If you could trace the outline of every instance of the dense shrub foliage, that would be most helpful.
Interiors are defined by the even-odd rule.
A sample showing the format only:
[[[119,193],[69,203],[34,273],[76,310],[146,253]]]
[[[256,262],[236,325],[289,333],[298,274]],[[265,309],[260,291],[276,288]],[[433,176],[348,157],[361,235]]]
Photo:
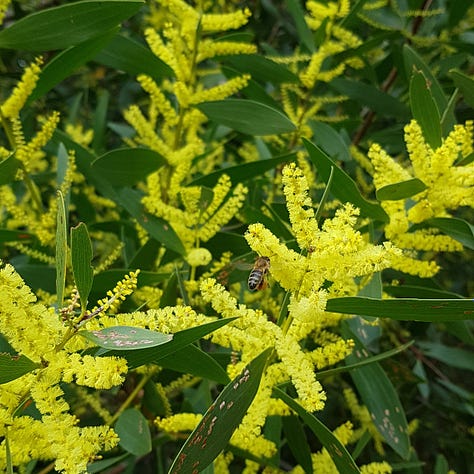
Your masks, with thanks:
[[[473,43],[474,7],[472,1],[366,0],[242,2],[166,0],[90,0],[48,3],[2,0],[0,119],[0,472],[41,472],[304,473],[472,473],[473,434],[473,300],[474,116]]]

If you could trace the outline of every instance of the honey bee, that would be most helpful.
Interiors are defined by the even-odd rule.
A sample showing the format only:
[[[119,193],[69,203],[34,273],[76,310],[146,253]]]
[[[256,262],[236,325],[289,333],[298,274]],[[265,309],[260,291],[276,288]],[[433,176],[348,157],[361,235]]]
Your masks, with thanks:
[[[270,266],[270,259],[267,257],[258,257],[255,262],[254,266],[248,277],[248,287],[250,291],[261,290],[265,289],[267,285],[266,277],[268,273]]]

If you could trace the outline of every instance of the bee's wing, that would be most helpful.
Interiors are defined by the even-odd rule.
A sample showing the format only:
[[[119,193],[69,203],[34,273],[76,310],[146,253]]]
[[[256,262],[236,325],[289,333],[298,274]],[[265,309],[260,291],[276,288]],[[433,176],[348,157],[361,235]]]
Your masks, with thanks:
[[[254,264],[243,261],[236,261],[234,264],[234,268],[238,269],[239,270],[249,270],[253,269],[254,265]]]

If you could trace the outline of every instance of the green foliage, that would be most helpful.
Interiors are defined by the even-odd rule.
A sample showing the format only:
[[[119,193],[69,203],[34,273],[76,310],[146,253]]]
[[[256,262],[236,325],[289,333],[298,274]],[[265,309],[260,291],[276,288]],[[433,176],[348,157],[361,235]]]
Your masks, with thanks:
[[[231,2],[147,2],[124,0],[85,0],[38,7],[38,2],[16,2],[3,12],[0,115],[0,471],[108,472],[109,468],[138,472],[256,472],[264,467],[273,472],[421,472],[470,472],[474,448],[472,367],[473,327],[474,171],[472,46],[473,2],[369,2],[365,0],[322,2],[253,2],[246,11]],[[247,284],[251,268],[260,289],[250,293]],[[269,269],[256,259],[269,257]]]

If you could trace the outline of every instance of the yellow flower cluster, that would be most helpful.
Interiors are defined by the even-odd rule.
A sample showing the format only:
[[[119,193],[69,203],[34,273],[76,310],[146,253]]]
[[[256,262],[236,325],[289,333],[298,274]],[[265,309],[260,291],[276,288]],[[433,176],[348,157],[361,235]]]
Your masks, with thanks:
[[[346,204],[337,211],[334,218],[326,220],[320,231],[313,215],[312,203],[309,197],[307,184],[300,170],[292,163],[283,170],[285,191],[288,201],[288,209],[293,232],[301,249],[307,251],[306,256],[289,248],[261,224],[251,224],[245,236],[250,247],[260,255],[269,257],[271,261],[271,274],[283,288],[298,295],[298,299],[318,291],[326,281],[334,282],[329,290],[330,296],[341,296],[354,293],[354,276],[367,276],[389,267],[393,258],[400,252],[387,241],[382,245],[373,245],[367,242],[363,235],[354,228],[358,212],[351,204]]]
[[[41,66],[43,62],[43,58],[39,57],[30,66],[26,67],[21,79],[21,80],[14,89],[7,100],[1,105],[0,110],[2,116],[11,120],[17,118],[27,99],[36,86],[41,70]]]
[[[463,166],[455,164],[473,152],[473,122],[469,121],[464,125],[456,125],[454,129],[437,149],[433,150],[425,141],[420,127],[414,119],[405,128],[405,139],[410,163],[404,166],[393,159],[377,144],[371,145],[368,154],[374,168],[373,175],[376,190],[388,185],[417,178],[425,184],[425,190],[407,199],[382,201],[382,206],[390,217],[390,222],[385,228],[385,234],[395,245],[404,250],[404,254],[395,258],[392,266],[399,270],[424,277],[431,277],[440,269],[434,261],[417,261],[417,251],[462,251],[462,245],[451,237],[439,234],[435,229],[423,229],[410,231],[410,227],[433,217],[450,217],[450,211],[461,206],[474,207],[474,162]]]
[[[201,188],[195,187],[182,188],[181,195],[184,209],[167,204],[160,199],[154,192],[143,198],[143,202],[148,211],[157,216],[165,219],[170,223],[189,253],[201,242],[206,242],[218,232],[220,228],[233,218],[242,205],[248,189],[240,183],[231,191],[231,182],[227,175],[222,175],[213,189],[211,201],[207,201],[200,198],[201,194]]]
[[[74,383],[98,389],[107,389],[121,384],[128,369],[126,360],[115,357],[99,357],[73,352],[74,346],[71,330],[65,327],[57,315],[38,302],[36,298],[11,265],[7,264],[0,271],[0,332],[18,354],[27,357],[37,364],[36,369],[10,382],[0,385],[0,438],[8,434],[10,448],[15,465],[27,463],[32,460],[54,461],[56,470],[72,474],[85,472],[87,464],[95,460],[101,451],[110,449],[118,444],[118,437],[109,426],[78,426],[79,419],[69,413],[70,408],[60,383]],[[136,274],[115,288],[114,298],[120,298],[129,293],[136,282]],[[31,398],[42,417],[38,421],[22,413],[22,405]],[[5,448],[0,453],[0,465],[6,465]]]

